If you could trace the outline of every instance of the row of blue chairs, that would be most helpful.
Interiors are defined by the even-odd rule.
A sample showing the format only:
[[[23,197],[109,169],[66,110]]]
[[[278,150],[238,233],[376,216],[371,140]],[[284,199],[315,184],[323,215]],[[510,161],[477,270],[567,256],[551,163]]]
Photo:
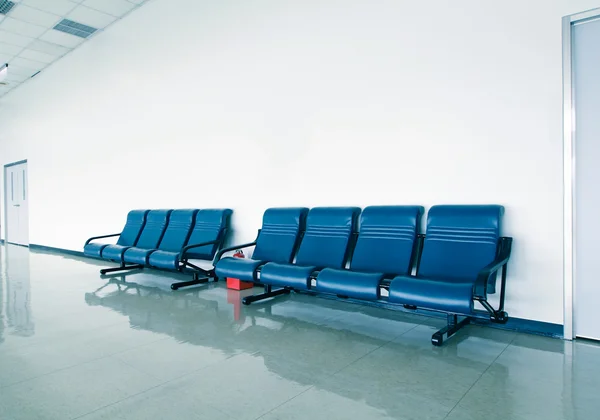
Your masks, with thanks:
[[[214,277],[214,270],[202,268],[194,264],[189,260],[207,260],[212,262],[216,253],[222,246],[228,234],[232,209],[181,209],[179,210],[134,210],[129,212],[125,226],[121,233],[98,236],[89,238],[84,245],[84,255],[119,263],[119,267],[101,269],[101,274],[149,267],[166,270],[182,271],[187,270],[193,272],[193,281],[172,283],[171,287],[175,290],[181,287],[207,282],[209,277]],[[116,244],[94,242],[95,240],[119,236]]]
[[[439,345],[474,318],[489,318],[492,322],[505,323],[509,317],[504,309],[507,263],[511,253],[512,238],[500,236],[504,207],[497,205],[476,205],[454,206],[433,206],[428,213],[426,235],[420,233],[421,219],[425,208],[418,206],[371,206],[362,210],[354,207],[272,208],[264,212],[262,228],[254,242],[223,249],[217,254],[215,270],[216,277],[232,277],[265,285],[264,293],[243,298],[243,303],[247,305],[257,301],[296,291],[336,296],[340,298],[376,302],[400,306],[404,309],[434,311],[447,314],[448,324],[432,336],[432,344]],[[252,258],[244,259],[222,256],[228,251],[252,246],[254,250]],[[488,294],[496,293],[496,276],[501,271],[500,308],[495,310],[488,300]],[[475,309],[475,302],[479,303],[484,310]]]
[[[488,318],[493,322],[504,323],[509,319],[504,307],[507,268],[513,238],[500,236],[503,207],[497,205],[435,206],[428,211],[426,234],[419,232],[425,208],[418,206],[371,206],[362,210],[356,207],[272,208],[265,210],[262,226],[255,241],[222,249],[229,227],[232,211],[228,209],[194,210],[133,210],[129,214],[122,233],[89,238],[84,247],[85,255],[120,263],[119,267],[102,269],[100,274],[149,267],[166,270],[191,271],[194,277],[191,281],[172,283],[172,289],[208,282],[208,278],[230,277],[263,285],[264,293],[243,298],[245,305],[295,291],[394,306],[409,311],[422,310],[439,312],[447,314],[447,325],[432,336],[432,344],[439,345],[474,318]],[[225,256],[227,252],[254,246],[251,259]],[[501,273],[499,306],[496,310],[488,301],[488,295],[496,293],[497,273]],[[93,242],[110,236],[120,236],[115,245]],[[204,260],[210,262],[211,268],[201,268],[189,260]],[[475,308],[476,301],[483,310]]]

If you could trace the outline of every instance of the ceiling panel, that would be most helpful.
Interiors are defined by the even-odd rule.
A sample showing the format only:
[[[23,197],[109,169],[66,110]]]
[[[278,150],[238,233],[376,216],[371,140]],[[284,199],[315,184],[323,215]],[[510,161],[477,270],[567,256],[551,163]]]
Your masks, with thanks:
[[[0,96],[23,83],[87,40],[53,28],[65,18],[73,22],[67,24],[77,28],[90,27],[91,36],[87,39],[92,38],[115,21],[120,19],[131,11],[143,4],[146,0],[13,0],[16,4],[6,15],[0,15],[0,64],[9,63],[9,70],[4,85],[0,85]]]
[[[30,75],[22,74],[18,74],[12,71],[12,65],[11,67],[11,71],[5,80],[9,85],[23,82],[31,77]]]
[[[15,19],[11,17],[6,17],[6,19],[1,23],[1,27],[3,30],[21,35],[27,36],[32,38],[36,38],[40,36],[50,28],[33,24]]]
[[[5,63],[10,61],[11,59],[15,57],[15,55],[13,54],[6,54],[0,53],[0,62],[1,62]]]
[[[126,0],[87,0],[82,3],[83,5],[94,9],[103,12],[110,14],[117,17],[122,16],[132,10],[136,5]]]
[[[77,5],[77,3],[67,0],[23,0],[21,4],[27,5],[43,11],[44,11],[58,15],[63,16],[73,10]],[[12,9],[16,9],[18,5],[17,6]]]
[[[28,78],[35,74],[38,71],[36,70],[23,67],[13,64],[9,64],[9,77],[14,74],[16,75],[20,75],[25,76]]]
[[[84,39],[71,35],[53,30],[47,32],[39,38],[44,41],[57,44],[65,47],[72,48],[76,47],[84,41]]]
[[[4,43],[5,42],[0,42],[0,54],[16,55],[21,51],[23,50],[23,47],[13,45]]]
[[[48,64],[56,60],[56,59],[60,57],[56,55],[52,55],[36,51],[29,49],[25,49],[17,56],[24,58]]]
[[[106,27],[117,19],[117,17],[95,10],[85,6],[79,6],[67,15],[67,19],[71,20],[90,26],[100,29]]]
[[[44,63],[32,60],[27,59],[20,57],[16,57],[11,60],[11,64],[10,63],[9,66],[9,70],[11,70],[12,65],[17,66],[36,71],[38,71],[46,67],[46,63]]]
[[[58,15],[54,14],[43,11],[23,4],[16,7],[10,12],[10,17],[23,21],[47,27],[52,27],[62,18]]]
[[[36,39],[26,47],[29,49],[52,55],[61,56],[65,54],[71,50],[71,48],[64,47],[56,44],[40,40],[41,39]]]
[[[2,29],[3,21],[0,25],[0,40],[5,43],[18,46],[25,47],[33,40],[33,38],[6,31]]]

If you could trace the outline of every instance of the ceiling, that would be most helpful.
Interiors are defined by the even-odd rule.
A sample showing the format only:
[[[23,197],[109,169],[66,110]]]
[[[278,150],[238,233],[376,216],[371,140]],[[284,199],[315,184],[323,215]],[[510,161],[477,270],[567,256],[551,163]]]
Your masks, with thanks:
[[[147,0],[10,0],[0,0],[0,12],[8,10],[5,14],[0,13],[0,66],[5,63],[9,64],[7,77],[0,86],[0,97],[26,81],[89,39],[95,36],[108,26],[143,4]],[[77,23],[64,22],[67,25],[57,26],[64,31],[54,29],[64,18]],[[86,39],[82,37],[92,32]]]

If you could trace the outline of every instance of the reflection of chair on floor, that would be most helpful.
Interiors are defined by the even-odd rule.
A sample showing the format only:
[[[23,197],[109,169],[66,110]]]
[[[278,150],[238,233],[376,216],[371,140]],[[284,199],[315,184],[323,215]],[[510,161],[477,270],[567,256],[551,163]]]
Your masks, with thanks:
[[[482,373],[487,365],[472,352],[473,342],[461,344],[461,340],[484,338],[486,329],[470,327],[469,334],[459,334],[447,347],[430,347],[424,338],[428,333],[390,343],[398,329],[398,322],[410,323],[428,321],[425,317],[323,299],[317,299],[303,295],[282,296],[278,301],[268,301],[259,306],[242,306],[245,320],[240,324],[232,314],[231,305],[227,303],[227,292],[221,287],[212,287],[175,294],[132,284],[122,285],[112,281],[98,291],[86,294],[86,302],[90,305],[107,307],[128,317],[132,327],[167,335],[180,342],[217,350],[229,356],[241,352],[261,358],[266,368],[274,374],[304,386],[315,385],[310,373],[315,371],[314,362],[317,357],[321,365],[331,366],[332,372],[345,366],[338,358],[339,353],[327,351],[345,344],[348,349],[385,347],[391,356],[386,366],[390,372],[410,373],[401,379],[409,387],[415,385],[410,381],[419,381],[419,369],[424,369],[426,375],[443,377],[438,382],[452,383],[452,371],[462,369],[467,363]],[[393,391],[377,392],[376,386],[373,392],[365,393],[364,381],[377,382],[375,375],[363,370],[356,374],[361,381],[352,381],[342,388],[326,381],[319,385],[320,389],[347,399],[360,398],[374,408],[388,412],[391,416],[402,417]],[[498,381],[506,381],[508,376],[502,374]],[[356,359],[363,355],[359,349]]]
[[[327,299],[319,299],[313,303],[313,299],[300,296],[285,296],[277,301],[266,302],[258,308],[243,306],[243,324],[237,321],[225,290],[221,288],[201,289],[175,294],[134,284],[123,284],[113,279],[95,292],[86,294],[86,302],[90,305],[108,307],[128,317],[132,326],[171,336],[175,339],[197,345],[215,348],[230,353],[238,349],[251,353],[260,350],[266,350],[270,353],[288,353],[305,348],[305,342],[314,342],[317,336],[327,340],[354,338],[382,345],[397,336],[398,322],[417,324],[428,320],[423,317],[391,311],[381,311],[359,305],[350,305]],[[451,346],[437,350],[436,354],[454,354],[458,357],[461,342],[479,334],[479,328],[473,328],[470,334],[459,334]],[[432,348],[407,342],[400,345],[426,355],[432,355]],[[112,291],[106,292],[110,285]]]

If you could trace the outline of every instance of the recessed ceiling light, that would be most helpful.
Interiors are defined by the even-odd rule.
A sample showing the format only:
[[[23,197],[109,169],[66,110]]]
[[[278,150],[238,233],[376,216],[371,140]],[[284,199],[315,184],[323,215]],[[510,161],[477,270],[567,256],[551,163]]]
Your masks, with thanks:
[[[8,64],[2,64],[4,65],[0,66],[0,82],[1,86],[7,84],[2,81],[7,77],[8,71]]]

